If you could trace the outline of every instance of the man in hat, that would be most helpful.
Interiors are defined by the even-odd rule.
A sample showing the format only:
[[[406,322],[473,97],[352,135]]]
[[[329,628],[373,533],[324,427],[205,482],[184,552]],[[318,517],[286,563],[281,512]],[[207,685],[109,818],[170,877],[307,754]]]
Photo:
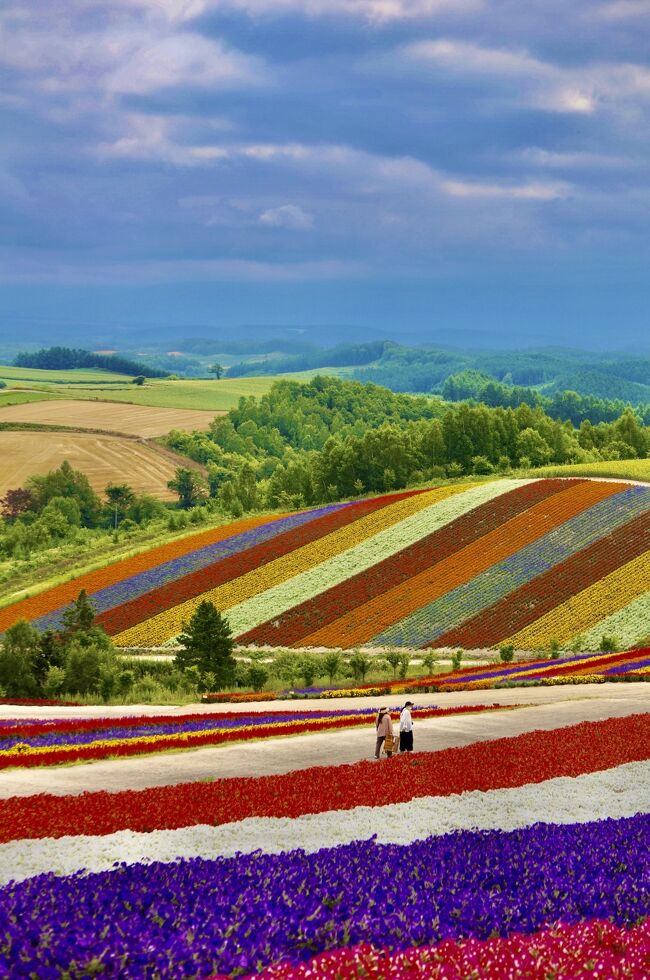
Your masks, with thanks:
[[[400,752],[409,752],[413,751],[413,723],[411,713],[411,709],[413,705],[412,701],[407,701],[401,712],[399,725],[400,737],[400,743],[399,748]]]

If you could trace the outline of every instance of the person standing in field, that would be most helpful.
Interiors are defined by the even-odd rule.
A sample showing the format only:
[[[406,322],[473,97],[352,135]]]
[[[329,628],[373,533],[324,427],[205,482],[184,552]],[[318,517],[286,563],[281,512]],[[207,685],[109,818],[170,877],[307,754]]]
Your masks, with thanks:
[[[386,754],[389,758],[392,756],[394,746],[393,725],[389,709],[385,708],[380,708],[376,720],[376,737],[375,758],[379,759],[381,754],[382,746],[385,748]]]
[[[411,714],[412,702],[407,701],[401,712],[400,717],[399,729],[400,735],[400,743],[399,748],[400,752],[409,752],[413,751],[413,723]]]

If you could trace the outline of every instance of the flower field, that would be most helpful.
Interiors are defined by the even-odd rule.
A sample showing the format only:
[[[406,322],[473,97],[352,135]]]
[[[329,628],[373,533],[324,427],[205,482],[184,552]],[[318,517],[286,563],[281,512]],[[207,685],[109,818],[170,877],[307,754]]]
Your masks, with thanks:
[[[98,620],[119,646],[154,647],[173,641],[200,601],[208,598],[226,615],[239,644],[304,647],[489,647],[507,641],[523,649],[544,648],[553,639],[565,644],[580,635],[595,650],[603,633],[613,632],[630,647],[650,633],[650,487],[585,479],[506,479],[476,484],[452,484],[424,491],[407,491],[280,516],[253,518],[172,542],[26,598],[0,610],[0,631],[23,617],[43,628],[59,626],[64,606],[84,587],[98,610]]]
[[[304,769],[273,775],[167,785],[144,790],[11,797],[0,802],[0,976],[216,977],[309,978],[464,977],[644,977],[650,973],[649,889],[650,716],[646,712],[386,760]]]
[[[0,722],[0,769],[38,766],[149,754],[157,752],[223,745],[234,742],[357,727],[367,725],[374,708],[324,711],[270,711],[263,714],[256,713],[230,712],[212,715],[203,713],[180,716],[170,719],[158,716],[127,717],[123,719],[62,720]],[[433,707],[421,709],[418,716],[425,718],[503,709],[495,705],[456,707],[441,709]]]

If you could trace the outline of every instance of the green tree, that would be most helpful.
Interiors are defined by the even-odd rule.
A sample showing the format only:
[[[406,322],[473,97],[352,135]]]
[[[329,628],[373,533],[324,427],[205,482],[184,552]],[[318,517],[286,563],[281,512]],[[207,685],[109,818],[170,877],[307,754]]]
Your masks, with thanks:
[[[266,668],[259,664],[251,664],[248,669],[247,674],[248,685],[249,684],[255,692],[260,692],[264,687],[269,677],[269,673]]]
[[[132,384],[134,384],[138,386],[143,386],[145,383],[145,376],[143,375],[136,375],[132,380]]]
[[[384,655],[384,659],[389,666],[393,672],[393,678],[395,679],[397,675],[397,670],[400,664],[400,654],[395,651],[390,651]]]
[[[176,655],[175,664],[181,671],[193,666],[199,670],[199,689],[205,690],[206,675],[213,674],[217,690],[223,689],[234,681],[236,663],[233,654],[234,645],[230,625],[211,601],[203,600],[196,608],[189,622],[183,625],[183,631],[178,639],[181,648]]]
[[[96,613],[94,605],[88,596],[85,589],[82,589],[77,598],[70,606],[65,609],[62,615],[63,633],[65,637],[69,637],[80,632],[88,633],[93,626]]]
[[[452,668],[455,672],[460,669],[463,656],[463,650],[459,649],[453,653],[451,657],[452,664]]]
[[[215,375],[215,380],[220,380],[224,373],[224,369],[222,364],[215,362],[208,368],[209,372]]]
[[[299,657],[299,673],[305,687],[311,687],[320,671],[320,661],[316,657],[307,654]]]
[[[184,467],[178,467],[172,480],[168,481],[168,487],[178,494],[180,506],[184,509],[189,509],[195,506],[205,498],[206,494],[205,484],[199,473],[194,470]]]
[[[371,661],[368,656],[357,651],[349,660],[349,665],[353,679],[357,682],[363,682],[371,666]]]
[[[331,685],[341,671],[342,665],[342,656],[337,652],[330,652],[323,657],[322,663],[324,672]]]
[[[25,620],[20,620],[6,630],[0,652],[0,686],[9,697],[30,697],[39,694],[39,687],[34,668],[34,662],[38,652],[40,635],[38,631]]]
[[[38,646],[33,659],[33,669],[39,685],[44,685],[49,672],[53,667],[62,668],[64,656],[64,650],[60,635],[56,631],[49,629],[39,635]]]
[[[74,470],[68,461],[64,460],[60,467],[42,476],[31,477],[27,486],[33,496],[35,509],[40,512],[53,498],[72,498],[78,503],[83,526],[90,527],[96,526],[101,512],[101,501],[92,489],[87,477],[82,472]]]
[[[124,483],[122,484],[108,484],[105,488],[104,492],[107,504],[107,514],[112,525],[115,527],[123,520],[127,513],[128,509],[132,506],[136,499],[136,494],[128,484]]]
[[[280,680],[293,688],[300,675],[299,664],[299,656],[295,653],[289,652],[285,652],[278,655],[273,662],[271,668],[272,673]]]
[[[529,427],[520,432],[517,438],[517,450],[521,461],[525,457],[529,459],[532,466],[536,467],[548,463],[552,456],[552,450],[546,441],[535,428]]]
[[[422,656],[422,663],[427,672],[430,674],[433,672],[433,667],[437,664],[437,659],[433,653],[429,651]]]
[[[410,662],[410,656],[406,653],[402,653],[399,658],[399,675],[401,679],[406,679]]]

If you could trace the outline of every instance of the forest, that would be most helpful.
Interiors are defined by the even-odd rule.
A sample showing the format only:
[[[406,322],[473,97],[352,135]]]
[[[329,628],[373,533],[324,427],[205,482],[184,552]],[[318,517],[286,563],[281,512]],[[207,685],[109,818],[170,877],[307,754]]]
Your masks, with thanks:
[[[463,402],[453,406],[436,399],[406,397],[372,385],[320,376],[305,384],[279,380],[265,397],[241,399],[238,408],[225,417],[215,419],[208,432],[172,432],[167,441],[172,448],[207,466],[208,479],[205,491],[233,516],[258,508],[304,506],[405,487],[429,481],[472,475],[504,474],[515,468],[529,469],[549,464],[645,457],[650,447],[650,434],[639,417],[627,407],[612,422],[583,420],[579,426],[552,418],[541,406],[493,407]]]
[[[80,349],[56,346],[30,353],[22,351],[14,358],[14,366],[34,369],[52,370],[91,369],[99,369],[124,374],[141,375],[147,377],[165,377],[167,372],[118,355],[101,354]]]

